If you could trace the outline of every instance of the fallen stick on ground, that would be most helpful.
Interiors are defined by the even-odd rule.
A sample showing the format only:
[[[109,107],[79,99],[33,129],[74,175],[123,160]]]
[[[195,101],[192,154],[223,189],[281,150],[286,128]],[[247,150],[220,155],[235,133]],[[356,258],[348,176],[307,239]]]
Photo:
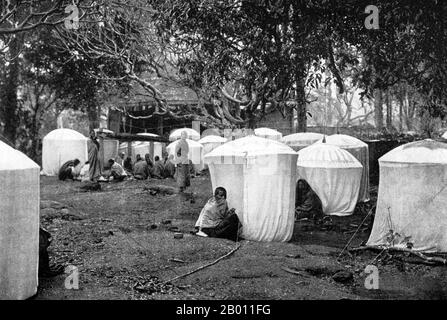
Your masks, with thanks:
[[[362,247],[352,248],[348,250],[348,251],[352,252],[366,250],[372,250],[389,251],[402,252],[406,252],[416,256],[428,262],[436,263],[438,264],[447,265],[447,259],[442,258],[438,257],[430,257],[425,255],[420,252],[405,248],[392,247],[376,246],[360,246]]]
[[[163,283],[163,284],[170,283],[174,281],[192,274],[206,268],[211,266],[228,257],[231,255],[241,247],[241,245],[239,242],[236,247],[231,250],[231,251],[212,262],[202,266],[184,274],[177,276],[171,279],[164,282]]]
[[[142,190],[149,191],[147,190],[152,191],[159,193],[170,194],[175,194],[179,193],[179,190],[173,187],[161,185],[155,185],[153,186],[145,186]]]
[[[302,276],[305,277],[309,277],[309,276],[300,272],[296,270],[294,270],[290,268],[282,266],[281,269],[289,273]]]
[[[349,246],[356,235],[360,229],[363,225],[366,220],[370,215],[372,212],[374,208],[374,205],[369,211],[368,213],[364,218],[356,230],[347,243],[343,249],[340,253],[337,258],[337,260],[340,259],[341,256],[344,252]]]

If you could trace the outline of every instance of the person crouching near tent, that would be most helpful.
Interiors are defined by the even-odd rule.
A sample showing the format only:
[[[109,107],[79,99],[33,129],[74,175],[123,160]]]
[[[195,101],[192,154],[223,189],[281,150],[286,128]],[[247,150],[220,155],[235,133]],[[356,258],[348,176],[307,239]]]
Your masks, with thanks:
[[[127,177],[127,175],[123,167],[113,159],[109,159],[108,162],[110,169],[110,173],[109,180],[112,180],[117,182],[122,181]]]
[[[67,179],[75,180],[79,174],[80,172],[80,160],[78,159],[73,159],[75,160],[70,160],[64,163],[59,170],[58,175],[59,180],[64,181]]]
[[[195,234],[200,236],[231,239],[230,240],[236,241],[241,237],[239,237],[242,226],[239,220],[234,208],[229,210],[227,200],[227,191],[222,187],[215,188],[214,196],[208,200],[201,212],[195,226],[199,231]]]
[[[325,216],[324,215],[322,207],[322,203],[318,196],[312,189],[305,179],[300,179],[297,183],[296,188],[295,211],[295,215],[296,219],[308,218],[312,219],[316,222]]]

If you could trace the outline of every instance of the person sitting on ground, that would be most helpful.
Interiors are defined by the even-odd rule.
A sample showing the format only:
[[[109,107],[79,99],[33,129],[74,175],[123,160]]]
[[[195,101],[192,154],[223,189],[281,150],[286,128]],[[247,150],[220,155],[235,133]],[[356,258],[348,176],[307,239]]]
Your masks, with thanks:
[[[80,173],[76,180],[78,180],[82,182],[89,181],[89,161],[86,161],[84,165],[82,167],[80,171]]]
[[[149,169],[147,163],[144,159],[142,159],[140,155],[137,155],[136,161],[134,167],[134,178],[139,180],[143,180],[147,179],[150,175]]]
[[[190,177],[194,178],[197,174],[195,167],[191,159],[189,161],[189,171]]]
[[[157,179],[163,179],[164,177],[164,167],[162,162],[159,157],[160,156],[155,156],[155,161],[152,173],[152,176]]]
[[[146,153],[145,156],[145,160],[148,166],[150,174],[150,178],[152,175],[154,165],[151,159],[151,155],[148,153]]]
[[[80,168],[79,163],[80,165],[80,160],[78,159],[73,159],[75,160],[70,160],[64,163],[59,170],[58,176],[59,180],[65,181],[67,179],[75,180],[77,176],[78,176],[80,172]]]
[[[318,196],[312,189],[305,179],[300,179],[297,183],[296,188],[295,213],[296,219],[306,218],[310,218],[316,221],[323,218],[324,214],[322,208],[322,203]]]
[[[174,157],[172,154],[168,156],[170,157],[166,157],[164,165],[164,177],[167,178],[175,178],[175,164],[173,163]]]
[[[109,179],[110,181],[112,177],[114,181],[123,181],[127,176],[127,175],[123,167],[117,163],[112,159],[109,159],[108,163],[110,167],[110,175]]]
[[[131,157],[127,157],[124,162],[123,166],[124,170],[125,168],[126,174],[131,175],[133,172],[133,168],[132,161]]]
[[[125,157],[125,153],[123,152],[121,152],[119,156],[115,159],[115,162],[119,163],[122,166],[124,166]]]
[[[195,235],[229,239],[234,241],[238,240],[241,229],[242,226],[234,209],[228,210],[228,204],[226,199],[227,193],[223,187],[219,187],[215,189],[214,196],[208,200],[201,212],[195,226],[199,230]]]

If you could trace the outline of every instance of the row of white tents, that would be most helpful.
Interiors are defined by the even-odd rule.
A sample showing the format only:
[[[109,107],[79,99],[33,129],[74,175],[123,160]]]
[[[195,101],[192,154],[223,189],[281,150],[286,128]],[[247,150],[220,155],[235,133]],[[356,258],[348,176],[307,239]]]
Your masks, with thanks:
[[[289,241],[293,233],[295,189],[297,178],[305,178],[321,198],[327,213],[343,214],[352,211],[359,193],[364,168],[356,157],[342,148],[318,140],[297,152],[280,141],[253,136],[249,136],[219,145],[203,157],[209,166],[213,189],[220,185],[227,189],[229,206],[235,208],[243,224],[243,237],[250,240],[265,241]],[[367,245],[407,246],[407,242],[411,241],[414,250],[430,252],[447,252],[447,144],[430,140],[424,140],[403,145],[387,153],[379,159],[380,177],[377,206],[373,228]],[[35,295],[37,288],[39,213],[39,166],[20,152],[0,141],[0,183],[5,187],[0,190],[0,271],[0,299],[23,299]],[[85,147],[79,146],[80,151]]]

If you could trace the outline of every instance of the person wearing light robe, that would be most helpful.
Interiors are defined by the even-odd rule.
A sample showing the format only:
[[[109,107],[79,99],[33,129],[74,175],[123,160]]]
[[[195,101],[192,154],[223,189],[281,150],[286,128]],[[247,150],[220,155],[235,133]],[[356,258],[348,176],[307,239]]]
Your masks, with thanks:
[[[124,169],[121,165],[114,161],[114,159],[110,159],[108,162],[110,167],[110,177],[113,177],[113,180],[116,181],[120,181],[124,180],[127,176],[127,175]]]
[[[220,238],[224,238],[236,241],[240,238],[240,232],[242,227],[234,208],[229,210],[227,200],[226,201],[227,193],[223,187],[219,187],[215,189],[214,196],[208,200],[201,212],[195,226],[198,230],[196,235],[201,236],[205,236]]]
[[[182,131],[181,138],[176,145],[175,150],[175,154],[177,157],[177,168],[176,177],[177,183],[181,192],[183,192],[186,188],[190,186],[190,168],[188,155],[189,151],[189,146],[186,140],[187,136],[187,131]]]
[[[97,140],[96,134],[94,130],[93,129],[90,133],[90,138],[88,141],[88,155],[89,169],[89,173],[90,181],[95,182],[97,182],[101,175],[101,169],[99,157],[99,153],[100,145],[98,141]]]
[[[73,159],[75,160],[70,160],[64,163],[59,170],[58,175],[59,180],[64,181],[67,179],[75,180],[79,174],[80,172],[80,160],[78,159]]]

